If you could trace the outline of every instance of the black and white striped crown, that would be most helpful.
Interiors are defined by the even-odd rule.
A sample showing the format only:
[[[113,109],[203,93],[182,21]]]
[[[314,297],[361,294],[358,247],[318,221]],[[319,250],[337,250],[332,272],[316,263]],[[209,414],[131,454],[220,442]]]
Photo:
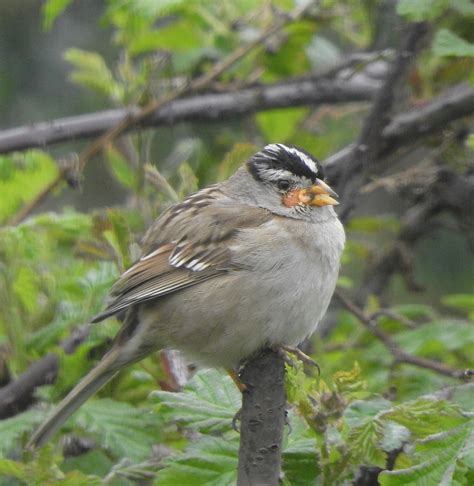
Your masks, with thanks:
[[[271,170],[278,171],[285,171],[300,177],[305,177],[314,182],[317,178],[324,179],[324,175],[320,163],[306,151],[297,147],[278,143],[266,145],[262,150],[254,155],[248,162],[249,170],[256,179],[261,179],[261,174],[265,171]]]

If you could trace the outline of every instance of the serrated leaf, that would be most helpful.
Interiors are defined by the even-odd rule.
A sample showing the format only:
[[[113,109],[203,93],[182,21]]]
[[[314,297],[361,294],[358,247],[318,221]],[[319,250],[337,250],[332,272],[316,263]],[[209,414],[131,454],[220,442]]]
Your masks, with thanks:
[[[203,437],[191,444],[187,450],[181,455],[175,456],[165,461],[164,466],[154,483],[154,486],[174,486],[178,485],[195,486],[230,486],[235,484],[237,472],[237,463],[239,442],[237,436],[233,438],[224,438]]]
[[[373,465],[383,467],[386,460],[385,454],[381,448],[380,443],[383,437],[383,424],[381,420],[377,418],[365,420],[365,422],[351,429],[348,438],[348,444],[351,449],[352,460],[358,464]]]
[[[203,370],[196,374],[182,392],[174,393],[163,391],[155,391],[150,396],[159,403],[158,413],[163,414],[167,420],[180,422],[204,432],[229,430],[234,416],[241,404],[241,396],[235,385],[229,377],[215,370]]]
[[[458,36],[454,33],[447,29],[440,29],[435,36],[432,49],[434,54],[441,57],[449,56],[460,57],[474,57],[474,44],[473,44]]]
[[[76,425],[92,434],[99,439],[99,443],[120,457],[127,457],[137,461],[150,457],[152,445],[160,441],[159,420],[148,411],[135,407],[123,402],[119,402],[109,399],[96,399],[87,401],[72,418],[72,422]]]
[[[38,424],[41,419],[42,415],[38,410],[28,410],[28,411],[18,414],[13,417],[1,420],[0,421],[0,457],[2,457],[16,445],[16,441],[23,433],[32,431],[36,424]]]
[[[458,405],[444,400],[437,400],[422,398],[411,401],[394,406],[391,410],[383,414],[383,418],[392,420],[408,428],[417,437],[423,438],[434,433],[451,429],[458,426],[463,423],[467,422],[467,418],[462,414]]]
[[[472,421],[470,426],[461,426],[449,431],[433,435],[423,440],[418,442],[415,456],[418,460],[418,464],[406,469],[391,471],[385,471],[380,474],[378,478],[381,486],[451,486],[457,463],[458,458],[462,457],[464,450],[468,447],[472,447],[473,435]]]

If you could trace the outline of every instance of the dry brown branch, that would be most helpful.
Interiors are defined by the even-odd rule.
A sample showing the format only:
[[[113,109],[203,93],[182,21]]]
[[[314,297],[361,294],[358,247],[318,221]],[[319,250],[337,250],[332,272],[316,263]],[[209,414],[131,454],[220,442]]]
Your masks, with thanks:
[[[474,370],[459,370],[448,366],[440,362],[420,357],[414,356],[402,350],[394,340],[378,326],[377,319],[372,316],[367,315],[364,311],[339,291],[336,291],[335,295],[345,308],[357,318],[371,334],[381,341],[397,363],[403,363],[431,370],[435,372],[452,378],[465,380],[473,376]]]
[[[428,32],[428,23],[410,23],[397,51],[395,59],[384,82],[377,95],[360,133],[357,141],[352,149],[348,163],[346,164],[338,185],[342,200],[341,208],[339,213],[342,220],[346,219],[356,203],[356,196],[370,169],[375,164],[383,142],[383,130],[389,124],[395,102],[397,91],[406,77],[413,62],[421,48]]]
[[[31,364],[27,370],[15,380],[6,385],[0,389],[0,419],[8,418],[24,410],[31,405],[35,389],[40,386],[53,383],[57,376],[59,363],[59,357],[55,353],[50,353],[39,360]],[[78,346],[88,337],[90,329],[89,326],[83,326],[74,330],[68,338],[63,341],[60,345],[68,355],[73,353]]]

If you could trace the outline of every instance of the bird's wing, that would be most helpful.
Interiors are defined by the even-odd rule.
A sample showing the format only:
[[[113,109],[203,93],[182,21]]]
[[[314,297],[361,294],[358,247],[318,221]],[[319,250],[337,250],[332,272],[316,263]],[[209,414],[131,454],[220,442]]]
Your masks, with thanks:
[[[183,202],[168,209],[153,225],[143,240],[144,254],[133,266],[123,273],[111,289],[109,302],[106,309],[91,321],[98,322],[130,306],[163,296],[194,285],[237,268],[232,259],[231,242],[240,229],[259,226],[269,220],[270,214],[266,210],[241,204],[224,197],[217,188],[210,188],[195,194]]]

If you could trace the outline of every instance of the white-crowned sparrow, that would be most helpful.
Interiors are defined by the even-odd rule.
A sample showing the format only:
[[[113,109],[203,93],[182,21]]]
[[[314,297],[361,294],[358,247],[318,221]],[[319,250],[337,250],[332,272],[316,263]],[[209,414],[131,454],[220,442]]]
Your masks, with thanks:
[[[227,180],[202,190],[166,210],[154,223],[143,240],[143,256],[118,279],[111,291],[108,307],[92,320],[94,323],[126,310],[124,322],[110,350],[99,363],[70,393],[30,439],[30,447],[44,443],[86,399],[113,377],[119,369],[165,347],[179,349],[194,362],[211,366],[231,368],[266,346],[296,345],[312,333],[326,311],[335,287],[345,238],[344,230],[332,206],[337,204],[336,195],[325,182],[320,164],[304,150],[281,144],[270,144],[253,156]]]

